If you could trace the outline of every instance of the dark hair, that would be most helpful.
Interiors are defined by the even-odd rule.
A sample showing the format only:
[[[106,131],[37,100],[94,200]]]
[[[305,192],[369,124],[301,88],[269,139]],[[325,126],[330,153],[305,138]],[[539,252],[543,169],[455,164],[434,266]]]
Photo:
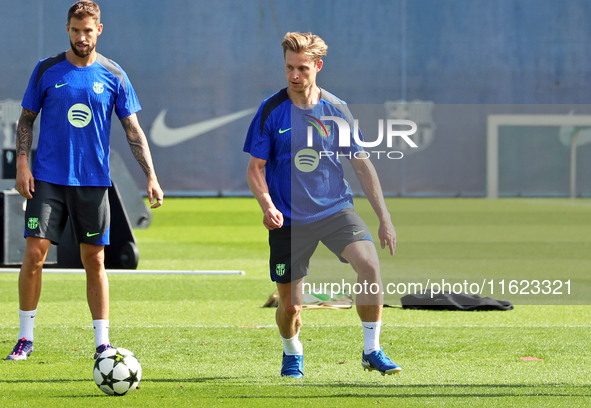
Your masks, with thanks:
[[[68,12],[68,23],[70,23],[72,17],[81,20],[85,18],[89,17],[93,18],[98,26],[100,23],[100,9],[98,5],[94,2],[89,0],[80,0],[73,4],[70,8]]]

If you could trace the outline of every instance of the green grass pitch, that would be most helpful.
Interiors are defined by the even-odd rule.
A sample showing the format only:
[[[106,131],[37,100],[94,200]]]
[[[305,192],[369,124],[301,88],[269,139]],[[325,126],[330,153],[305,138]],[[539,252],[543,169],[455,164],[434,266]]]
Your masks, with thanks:
[[[255,407],[318,406],[442,406],[475,407],[542,406],[579,407],[591,405],[591,308],[588,304],[591,276],[591,200],[533,199],[391,199],[387,201],[398,235],[398,249],[394,258],[379,250],[385,283],[396,280],[407,282],[446,278],[479,282],[483,279],[572,279],[572,296],[493,295],[516,303],[515,310],[504,312],[436,312],[386,308],[383,315],[382,344],[387,354],[403,367],[403,375],[385,377],[361,369],[362,333],[355,310],[304,310],[301,336],[305,349],[305,377],[302,381],[279,377],[282,347],[272,309],[260,308],[274,288],[268,277],[266,231],[262,225],[262,215],[254,199],[166,199],[164,207],[153,212],[153,224],[148,230],[135,230],[140,250],[140,269],[241,269],[247,274],[239,276],[111,275],[111,341],[135,352],[143,366],[143,378],[139,389],[127,396],[114,399],[103,394],[92,381],[94,339],[85,298],[84,275],[44,274],[43,291],[36,321],[36,350],[27,362],[0,361],[0,407],[133,407],[230,406]],[[13,347],[18,331],[17,274],[0,274],[0,355],[4,358]],[[352,280],[353,273],[322,248],[312,261],[312,272],[317,280],[328,279],[313,272],[326,271],[331,280],[340,275]],[[358,199],[355,205],[377,236],[377,221],[366,201]],[[520,357],[536,357],[544,360],[524,361]],[[400,296],[391,296],[389,303],[395,303]]]

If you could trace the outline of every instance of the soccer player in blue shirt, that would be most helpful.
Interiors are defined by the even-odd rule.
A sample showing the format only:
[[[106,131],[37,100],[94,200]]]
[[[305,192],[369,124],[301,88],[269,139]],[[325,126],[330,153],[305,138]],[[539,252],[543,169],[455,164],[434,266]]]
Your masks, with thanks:
[[[263,102],[250,126],[243,150],[251,155],[247,171],[249,185],[264,213],[263,224],[269,231],[271,279],[277,283],[279,302],[276,319],[284,345],[281,375],[298,378],[303,377],[303,347],[299,339],[301,316],[303,278],[308,274],[309,260],[319,242],[323,242],[341,261],[350,263],[358,275],[358,282],[367,286],[374,284],[380,288],[377,294],[362,293],[356,297],[357,312],[362,321],[364,344],[361,363],[365,370],[377,370],[384,375],[399,373],[402,369],[383,353],[379,341],[383,300],[379,261],[374,242],[367,226],[354,210],[351,188],[344,178],[340,157],[348,157],[365,193],[380,221],[378,236],[382,249],[388,246],[392,256],[396,245],[396,233],[386,206],[376,171],[366,154],[356,154],[363,150],[352,135],[349,146],[340,146],[334,120],[322,122],[321,117],[332,116],[348,121],[353,129],[351,115],[344,102],[316,85],[316,76],[323,66],[322,56],[326,55],[327,44],[315,34],[287,33],[282,43],[288,86]]]
[[[122,124],[132,151],[148,179],[147,193],[153,209],[163,204],[163,192],[157,179],[146,137],[139,124],[136,114],[141,108],[134,90],[125,72],[114,62],[97,53],[95,47],[103,28],[98,5],[91,1],[83,0],[77,2],[69,8],[66,28],[70,38],[70,49],[39,62],[32,75],[22,103],[23,109],[17,128],[17,172],[16,187],[19,193],[28,199],[25,215],[26,250],[19,278],[19,305],[20,325],[19,340],[7,360],[26,360],[33,350],[33,326],[41,290],[42,267],[51,243],[58,244],[69,216],[81,253],[81,257],[87,276],[87,297],[93,321],[96,351],[95,358],[103,351],[112,347],[109,340],[109,287],[104,265],[104,245],[109,245],[110,213],[107,188],[111,185],[109,164],[110,152],[109,144],[111,116],[114,109]],[[38,147],[31,173],[28,162],[33,139],[33,123],[42,109]]]

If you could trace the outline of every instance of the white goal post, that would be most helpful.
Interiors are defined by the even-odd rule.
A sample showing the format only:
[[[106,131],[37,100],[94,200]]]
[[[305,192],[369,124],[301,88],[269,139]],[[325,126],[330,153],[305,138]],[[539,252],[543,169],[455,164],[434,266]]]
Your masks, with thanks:
[[[591,127],[591,115],[555,114],[505,114],[501,115],[488,115],[487,120],[487,197],[490,199],[498,199],[498,187],[499,171],[498,167],[499,155],[498,144],[499,126],[554,126]],[[570,192],[573,199],[576,192],[576,141],[579,131],[573,133],[571,142],[570,185]]]

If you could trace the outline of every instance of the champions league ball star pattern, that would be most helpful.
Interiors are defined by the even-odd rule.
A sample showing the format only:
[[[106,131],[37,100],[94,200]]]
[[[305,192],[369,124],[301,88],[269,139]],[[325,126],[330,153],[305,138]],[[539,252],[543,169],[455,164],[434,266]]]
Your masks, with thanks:
[[[141,379],[142,370],[140,364],[134,354],[130,351],[123,348],[113,348],[105,351],[99,355],[94,364],[93,376],[96,384],[103,392],[109,395],[120,396],[124,395],[136,389]]]

